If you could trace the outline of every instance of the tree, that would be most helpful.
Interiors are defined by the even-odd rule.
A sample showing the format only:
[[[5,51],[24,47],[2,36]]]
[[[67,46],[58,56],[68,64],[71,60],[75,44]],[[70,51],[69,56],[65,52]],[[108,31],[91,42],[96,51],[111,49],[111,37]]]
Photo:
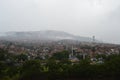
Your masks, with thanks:
[[[60,62],[55,62],[57,61],[53,59],[49,59],[47,62],[46,66],[48,69],[48,79],[51,80],[59,79],[61,76],[60,75],[62,71],[61,66],[62,65],[58,63]]]
[[[61,51],[63,52],[54,53],[52,57],[53,58],[57,60],[63,60],[64,58],[64,60],[69,58],[69,52],[67,51]]]
[[[1,60],[4,61],[7,59],[8,52],[6,50],[0,49],[0,62]]]
[[[17,55],[16,58],[18,62],[25,61],[29,60],[28,59],[28,56],[25,54],[19,54],[21,55]]]
[[[29,60],[31,61],[26,61],[23,65],[21,69],[21,73],[20,71],[21,76],[20,80],[39,80],[45,78],[43,74],[43,67],[41,65],[39,60]]]
[[[6,64],[0,61],[0,80],[6,76],[6,72],[7,66]]]

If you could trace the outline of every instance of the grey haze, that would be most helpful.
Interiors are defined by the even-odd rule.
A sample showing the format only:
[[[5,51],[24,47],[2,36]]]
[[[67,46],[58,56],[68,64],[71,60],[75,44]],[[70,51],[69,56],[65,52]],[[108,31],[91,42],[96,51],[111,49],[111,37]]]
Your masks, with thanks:
[[[91,37],[94,35],[95,35],[97,39],[107,42],[115,43],[119,43],[120,44],[120,20],[120,0],[0,0],[0,32],[17,31],[32,31],[51,30],[56,30],[68,32],[72,34],[78,35],[80,36]]]

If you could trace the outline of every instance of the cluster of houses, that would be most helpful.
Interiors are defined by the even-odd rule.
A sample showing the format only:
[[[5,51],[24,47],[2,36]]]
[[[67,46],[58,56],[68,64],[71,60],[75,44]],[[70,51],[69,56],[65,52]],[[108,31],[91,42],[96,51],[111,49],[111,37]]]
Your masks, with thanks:
[[[93,62],[94,61],[96,60],[95,57],[98,54],[110,55],[113,54],[119,54],[120,52],[120,46],[107,44],[95,44],[94,47],[91,43],[91,45],[87,45],[75,44],[77,45],[73,44],[75,45],[60,43],[54,43],[54,42],[46,44],[31,44],[31,45],[19,43],[20,42],[8,43],[8,42],[6,43],[0,42],[0,48],[7,50],[9,53],[17,55],[21,54],[25,54],[29,56],[27,57],[31,57],[32,55],[32,58],[39,57],[43,59],[46,59],[46,55],[47,56],[51,57],[54,53],[61,52],[65,50],[67,50],[69,53],[69,59],[74,62],[76,61],[80,61],[79,60],[76,56],[82,56],[82,59],[84,59],[89,56]],[[99,59],[100,61],[103,59]]]

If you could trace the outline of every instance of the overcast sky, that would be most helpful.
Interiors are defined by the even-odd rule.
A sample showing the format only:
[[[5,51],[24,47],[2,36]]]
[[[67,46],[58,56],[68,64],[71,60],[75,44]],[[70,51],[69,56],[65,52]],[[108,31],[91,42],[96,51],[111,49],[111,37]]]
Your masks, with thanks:
[[[95,35],[97,39],[108,42],[117,43],[119,43],[120,45],[120,0],[0,0],[0,32],[15,31],[31,31],[50,30],[58,30],[68,32],[76,35],[83,36],[91,37],[91,36]]]

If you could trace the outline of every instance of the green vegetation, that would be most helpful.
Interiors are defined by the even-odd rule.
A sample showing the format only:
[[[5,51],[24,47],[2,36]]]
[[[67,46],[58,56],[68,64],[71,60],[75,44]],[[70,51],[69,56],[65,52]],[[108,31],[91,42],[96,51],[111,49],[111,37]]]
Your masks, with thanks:
[[[55,53],[52,57],[47,59],[48,60],[44,60],[36,59],[28,60],[27,56],[23,54],[18,55],[14,55],[10,54],[6,51],[0,49],[0,80],[114,80],[119,79],[120,73],[120,55],[111,55],[107,56],[103,55],[98,55],[95,57],[100,58],[102,57],[104,59],[104,63],[100,64],[91,64],[91,60],[89,59],[80,60],[80,61],[76,63],[72,63],[72,62],[68,60],[68,56],[69,56],[67,51],[64,51],[59,53]]]
[[[67,51],[61,51],[63,52],[54,53],[52,57],[53,58],[56,60],[65,60],[69,58],[69,52]]]

